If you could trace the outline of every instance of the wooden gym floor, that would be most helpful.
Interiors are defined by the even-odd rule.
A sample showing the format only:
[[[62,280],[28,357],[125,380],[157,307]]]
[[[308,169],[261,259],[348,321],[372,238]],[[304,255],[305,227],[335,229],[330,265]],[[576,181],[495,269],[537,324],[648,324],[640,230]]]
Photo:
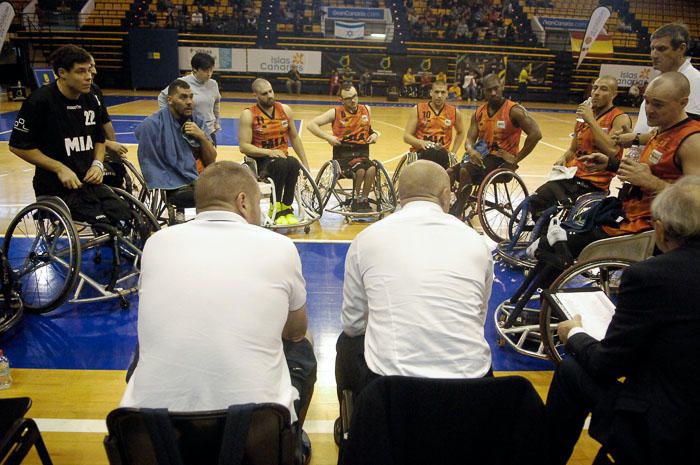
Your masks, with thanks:
[[[108,463],[102,445],[105,430],[104,419],[108,412],[117,407],[125,386],[123,369],[50,369],[39,367],[19,367],[16,363],[12,372],[15,379],[13,388],[0,392],[0,397],[30,396],[34,403],[30,416],[37,419],[55,465],[100,465]],[[320,340],[316,334],[316,350],[319,361],[319,376],[306,427],[313,444],[312,464],[334,464],[337,460],[337,450],[332,438],[332,423],[338,412],[333,375],[334,339],[335,325],[331,325],[331,337]],[[543,183],[551,165],[569,145],[575,119],[573,105],[527,105],[542,131],[543,138],[534,151],[521,165],[519,172],[531,191]],[[33,168],[9,152],[7,143],[19,103],[1,101],[0,106],[0,223],[3,233],[8,223],[22,207],[34,200],[31,184]],[[382,161],[390,173],[394,170],[399,156],[408,149],[401,139],[408,113],[417,101],[405,99],[398,103],[388,103],[378,97],[361,100],[372,107],[373,127],[382,134],[371,153],[372,157]],[[157,110],[156,92],[139,92],[107,91],[109,109],[117,128],[118,138],[129,146],[128,158],[136,164],[136,146],[133,137],[133,128],[146,116]],[[309,96],[293,97],[279,93],[278,100],[292,105],[297,120],[301,120],[301,134],[313,175],[331,156],[330,145],[312,135],[305,129],[305,122],[336,104],[337,99],[326,96]],[[224,130],[219,136],[219,159],[241,161],[235,130],[240,112],[253,103],[251,94],[225,93],[221,106]],[[320,222],[313,225],[308,236],[301,231],[291,231],[288,236],[301,242],[350,241],[365,225],[356,223],[347,225],[339,215],[324,214]],[[521,374],[531,380],[540,394],[545,397],[553,373],[541,368],[512,371],[496,370],[496,375]],[[590,464],[598,448],[597,443],[584,432],[569,464]],[[467,126],[476,105],[459,103]],[[12,353],[11,340],[0,338],[0,346]],[[33,452],[27,463],[40,463]],[[517,360],[525,357],[511,352],[507,356]]]

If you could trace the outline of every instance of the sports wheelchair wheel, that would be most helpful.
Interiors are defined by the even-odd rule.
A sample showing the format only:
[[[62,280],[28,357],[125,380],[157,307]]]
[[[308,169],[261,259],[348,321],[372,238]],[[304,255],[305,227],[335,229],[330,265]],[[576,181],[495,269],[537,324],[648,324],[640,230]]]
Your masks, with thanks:
[[[417,153],[408,151],[402,155],[399,161],[392,177],[392,183],[396,192],[398,193],[398,186],[400,174],[402,169],[409,164],[417,160]]]
[[[397,197],[394,185],[385,168],[382,163],[376,160],[372,160],[376,170],[375,182],[374,186],[376,207],[376,211],[382,213],[391,213],[396,209],[397,203]]]
[[[304,165],[300,163],[300,170],[299,177],[296,184],[296,192],[298,201],[301,203],[301,206],[306,213],[310,213],[318,218],[322,215],[324,204],[320,191],[310,173]]]
[[[622,272],[635,262],[629,259],[596,259],[579,263],[566,270],[550,285],[549,290],[553,292],[564,289],[599,287],[609,297],[612,302],[616,303]],[[556,364],[560,363],[565,355],[565,350],[558,337],[556,330],[557,324],[567,318],[543,299],[540,312],[540,331],[545,348],[549,356]]]
[[[339,177],[340,175],[340,168],[339,163],[335,160],[329,160],[322,166],[317,175],[315,182],[320,193],[322,209],[325,208],[332,195]]]
[[[29,205],[21,210],[8,226],[3,243],[3,253],[6,258],[12,278],[16,281],[22,300],[28,312],[44,313],[59,307],[76,285],[81,264],[81,254],[78,233],[72,221],[63,209],[50,202],[38,202]]]
[[[479,187],[477,194],[478,212],[481,225],[485,233],[495,242],[499,243],[510,238],[510,221],[518,204],[529,195],[526,186],[520,177],[513,170],[499,168],[486,175]]]

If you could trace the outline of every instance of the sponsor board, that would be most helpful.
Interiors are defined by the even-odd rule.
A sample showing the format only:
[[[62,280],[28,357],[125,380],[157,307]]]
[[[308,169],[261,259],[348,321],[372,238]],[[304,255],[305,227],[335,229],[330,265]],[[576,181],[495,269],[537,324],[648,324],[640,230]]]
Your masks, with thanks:
[[[291,65],[295,64],[301,74],[312,75],[321,75],[322,52],[318,51],[288,50],[258,49],[247,49],[247,71],[253,73],[287,73],[290,69]]]
[[[650,66],[618,65],[620,64],[601,64],[599,76],[613,76],[617,81],[619,87],[629,87],[635,83],[642,86],[646,85],[651,80],[659,74],[659,71],[655,70]]]
[[[206,53],[215,58],[215,71],[230,71],[247,72],[247,58],[245,49],[206,47],[178,47],[178,61],[180,70],[187,70],[191,69],[191,59],[197,53]]]

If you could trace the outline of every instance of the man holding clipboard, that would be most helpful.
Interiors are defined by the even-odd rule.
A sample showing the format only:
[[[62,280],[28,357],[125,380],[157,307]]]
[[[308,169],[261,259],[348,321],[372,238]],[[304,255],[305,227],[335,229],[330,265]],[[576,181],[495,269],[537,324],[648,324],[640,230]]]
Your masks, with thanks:
[[[577,441],[587,415],[592,412],[590,435],[603,444],[604,451],[618,464],[672,464],[689,463],[700,455],[700,397],[696,394],[700,381],[700,308],[700,287],[697,280],[700,273],[700,176],[685,176],[659,193],[651,206],[658,248],[665,253],[628,267],[623,274],[616,310],[602,340],[597,340],[583,329],[580,315],[559,324],[557,333],[570,355],[559,366],[551,383],[546,405],[551,453],[549,463],[565,465]]]

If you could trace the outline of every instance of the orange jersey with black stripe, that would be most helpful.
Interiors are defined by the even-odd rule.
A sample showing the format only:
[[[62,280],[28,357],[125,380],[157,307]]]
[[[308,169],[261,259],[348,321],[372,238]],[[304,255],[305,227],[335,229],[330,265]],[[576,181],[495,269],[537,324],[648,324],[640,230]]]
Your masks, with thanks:
[[[673,183],[683,175],[682,168],[676,154],[678,149],[686,138],[694,134],[700,133],[700,122],[687,119],[670,128],[653,136],[645,147],[640,157],[640,162],[649,165],[653,175],[667,182]],[[643,232],[652,228],[651,205],[655,193],[649,193],[642,190],[639,196],[630,195],[623,202],[623,210],[627,219],[617,228],[604,227],[605,232],[614,236],[618,235]]]
[[[281,150],[286,154],[288,151],[288,136],[290,123],[281,103],[275,102],[271,114],[265,113],[257,104],[249,108],[252,114],[252,142],[254,146],[266,149],[277,149]]]
[[[519,146],[522,129],[516,126],[511,119],[510,115],[512,108],[518,104],[506,98],[502,105],[493,115],[489,115],[488,108],[488,104],[483,104],[476,110],[476,120],[478,128],[478,139],[484,141],[490,149],[492,155],[497,155],[496,150],[499,148],[516,156],[519,151]]]
[[[596,187],[602,190],[607,190],[612,179],[616,173],[609,171],[603,171],[591,172],[586,170],[584,163],[578,160],[578,156],[602,151],[594,144],[593,133],[589,125],[584,122],[577,122],[575,128],[576,145],[577,149],[574,157],[566,163],[567,168],[575,166],[578,168],[575,175],[577,178],[587,180]],[[612,131],[614,121],[617,117],[626,114],[614,106],[607,111],[599,116],[596,120],[603,132],[608,133]],[[621,148],[614,156],[619,160],[621,159],[623,152]]]
[[[367,140],[372,133],[371,124],[371,118],[368,108],[364,105],[359,105],[355,114],[348,111],[342,106],[335,107],[335,118],[332,125],[332,129],[333,135],[343,143],[363,145],[367,144]]]
[[[424,140],[436,143],[444,147],[447,151],[451,150],[453,131],[457,117],[457,110],[455,106],[446,103],[439,112],[435,112],[432,106],[427,102],[422,102],[417,105],[417,121],[416,130],[414,135],[417,139]],[[417,152],[421,149],[413,146],[412,150]]]

